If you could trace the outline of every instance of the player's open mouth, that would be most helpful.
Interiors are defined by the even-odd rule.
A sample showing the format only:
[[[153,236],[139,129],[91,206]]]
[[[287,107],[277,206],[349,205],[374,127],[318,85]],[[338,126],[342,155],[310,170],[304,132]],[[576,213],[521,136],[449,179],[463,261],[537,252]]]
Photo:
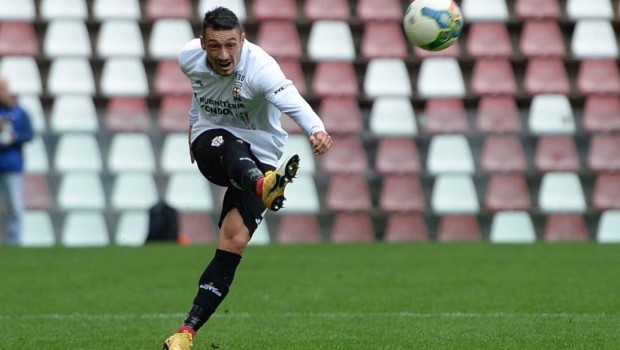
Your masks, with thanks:
[[[232,61],[229,61],[224,63],[218,62],[219,67],[225,69],[229,68],[232,64]]]

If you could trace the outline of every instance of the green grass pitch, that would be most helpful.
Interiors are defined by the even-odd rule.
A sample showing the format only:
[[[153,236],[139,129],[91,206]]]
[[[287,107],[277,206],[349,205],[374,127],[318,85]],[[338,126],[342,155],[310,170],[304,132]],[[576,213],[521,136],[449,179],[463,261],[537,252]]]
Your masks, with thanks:
[[[574,244],[494,245],[488,243],[470,244],[434,244],[391,244],[267,246],[249,248],[238,270],[231,292],[216,314],[198,335],[193,349],[598,349],[619,349],[620,342],[620,245]],[[87,349],[159,349],[163,340],[179,326],[194,296],[198,276],[213,254],[213,246],[154,245],[141,248],[69,249],[62,248],[36,249],[0,248],[0,349],[22,350]]]

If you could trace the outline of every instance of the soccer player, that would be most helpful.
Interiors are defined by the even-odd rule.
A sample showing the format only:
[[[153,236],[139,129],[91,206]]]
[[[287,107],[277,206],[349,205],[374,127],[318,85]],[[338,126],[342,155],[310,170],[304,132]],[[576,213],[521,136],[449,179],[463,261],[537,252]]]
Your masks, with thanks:
[[[282,207],[285,187],[295,176],[300,161],[297,155],[290,156],[277,166],[288,136],[280,124],[281,112],[288,114],[308,136],[313,152],[317,155],[323,154],[331,147],[332,141],[321,120],[299,93],[291,81],[287,79],[274,59],[258,46],[248,41],[235,14],[226,8],[218,7],[204,15],[201,37],[186,44],[179,54],[180,67],[191,82],[194,94],[189,114],[190,124],[189,136],[191,161],[196,162],[201,173],[212,183],[227,187],[219,220],[220,232],[215,255],[200,277],[196,296],[182,326],[163,345],[164,350],[190,350],[196,333],[215,311],[227,294],[244,251],[253,233],[262,220],[267,207],[275,211]]]

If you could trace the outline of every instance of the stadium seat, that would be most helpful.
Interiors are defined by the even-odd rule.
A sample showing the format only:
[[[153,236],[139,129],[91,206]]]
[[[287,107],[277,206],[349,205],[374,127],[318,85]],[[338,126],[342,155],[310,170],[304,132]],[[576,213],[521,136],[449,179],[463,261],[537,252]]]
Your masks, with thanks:
[[[193,93],[191,84],[180,68],[177,59],[172,60],[163,60],[158,63],[155,74],[153,91],[159,96],[172,94],[177,95],[185,95]]]
[[[150,131],[151,123],[148,107],[145,99],[140,97],[114,97],[109,99],[105,115],[105,121],[106,129],[111,132],[146,132]],[[185,107],[184,121],[187,123],[188,118],[187,113],[189,110],[189,103]],[[183,124],[183,131],[187,131],[187,124]],[[161,122],[161,114],[160,119]]]
[[[40,72],[34,57],[24,56],[4,56],[0,62],[0,76],[4,77],[8,82],[11,92],[16,95],[26,94],[37,95],[42,95],[42,85]]]
[[[610,0],[590,0],[586,3],[579,0],[567,0],[566,5],[566,12],[569,19],[574,21],[586,18],[593,18],[610,20],[614,18],[614,14]]]
[[[108,154],[108,161],[107,163],[109,171],[115,173],[127,171],[132,171],[155,172],[155,158],[150,139],[146,133],[116,133],[112,137]]]
[[[34,0],[22,0],[18,1],[12,0],[0,0],[0,21],[23,21],[34,22],[36,18],[36,6]]]
[[[607,171],[614,172],[620,170],[620,136],[618,135],[594,134],[590,142],[590,146],[587,155],[587,163],[589,169],[595,172]]]
[[[24,156],[25,160],[24,165],[25,172],[30,173],[49,173],[49,162],[47,149],[42,136],[39,135],[34,137],[30,142],[26,143],[23,147]]]
[[[564,42],[563,35],[558,22],[555,20],[528,20],[523,24],[519,44],[520,52],[525,58],[540,57],[558,57],[563,58],[566,54],[566,48]]]
[[[465,97],[465,86],[463,76],[458,61],[453,58],[428,58],[421,62],[417,83],[417,86],[420,97],[425,98],[455,97],[460,98]],[[444,84],[449,81],[451,84]]]
[[[125,19],[140,20],[142,13],[139,0],[93,0],[92,5],[92,15],[95,20],[100,21],[104,21],[110,19]]]
[[[316,243],[323,241],[318,219],[315,215],[299,214],[288,214],[282,216],[276,232],[276,242],[282,244]]]
[[[574,134],[576,130],[575,120],[572,108],[569,100],[567,96],[562,94],[543,94],[537,95],[532,98],[529,110],[528,123],[531,133],[536,135],[547,134]]]
[[[102,212],[89,210],[77,210],[66,213],[61,236],[61,244],[66,247],[100,247],[107,246],[110,242],[110,240],[107,226]]]
[[[363,124],[362,113],[357,99],[350,97],[327,97],[320,103],[318,114],[321,118],[327,130],[329,130],[330,134],[357,134],[362,132],[364,128]]]
[[[54,100],[50,114],[50,127],[52,131],[56,133],[69,132],[88,132],[95,133],[99,130],[98,121],[98,117],[93,100],[89,95],[66,94],[57,96]]]
[[[414,109],[409,98],[396,96],[379,96],[374,101],[371,108],[369,124],[370,130],[373,135],[382,137],[387,136],[414,136],[418,133]]]
[[[475,215],[444,215],[440,220],[437,236],[437,240],[441,242],[456,242],[461,241],[465,242],[470,241],[478,241],[482,240],[482,236],[480,226]]]
[[[103,66],[101,74],[100,87],[103,97],[132,96],[147,96],[149,93],[149,87],[145,69],[142,60],[138,58],[126,58],[117,57],[107,59]]]
[[[447,48],[443,50],[437,51],[431,51],[425,50],[417,46],[413,46],[414,56],[421,61],[428,58],[451,58],[460,59],[461,55],[461,46],[459,41],[457,41]]]
[[[398,59],[380,58],[382,59],[374,59],[369,61],[365,73],[363,86],[365,95],[370,98],[374,98],[382,96],[401,96],[410,97],[412,94],[412,89],[410,76],[406,67],[404,60]]]
[[[197,171],[193,172],[178,172],[170,174],[169,180],[165,192],[165,201],[170,205],[180,211],[187,212],[213,212],[213,201],[209,182]]]
[[[322,20],[314,22],[311,26],[307,44],[307,54],[311,61],[353,61],[356,56],[355,47],[351,30],[347,22],[341,21]]]
[[[286,200],[284,205],[286,209],[286,213],[317,213],[321,211],[319,196],[314,180],[311,174],[308,173],[304,174],[300,174],[299,171],[297,177],[292,185],[287,187],[286,192]],[[305,158],[301,158],[303,163],[304,159]]]
[[[584,95],[595,94],[620,94],[620,73],[617,65],[617,61],[608,59],[600,60],[588,59],[584,59],[580,61],[577,78],[577,86],[580,93]]]
[[[520,174],[491,174],[486,190],[485,203],[487,210],[494,212],[508,210],[519,210],[528,211],[532,209],[532,205],[529,196],[529,192],[524,175]]]
[[[379,207],[386,212],[426,212],[426,201],[424,192],[419,177],[412,175],[388,175],[383,177],[383,182],[380,190],[379,199]]]
[[[55,232],[49,212],[45,210],[25,210],[23,218],[23,222],[22,233],[20,241],[20,245],[23,247],[47,247],[55,245]]]
[[[367,212],[371,210],[372,205],[369,186],[364,175],[333,175],[329,183],[325,200],[325,204],[328,210],[333,211],[342,211],[346,212],[361,211]]]
[[[334,137],[333,142],[338,145],[338,147],[334,147],[320,158],[322,171],[327,174],[346,173],[362,174],[368,172],[367,155],[361,140],[355,136],[342,136],[340,137]]]
[[[419,152],[413,138],[404,138],[381,138],[378,142],[374,165],[377,172],[382,175],[411,174],[418,174],[422,173],[422,167]]]
[[[464,18],[471,23],[483,21],[492,21],[507,22],[509,18],[509,12],[505,0],[496,0],[492,1],[482,0],[462,0],[461,5]]]
[[[144,40],[137,21],[129,19],[117,19],[115,20],[106,20],[102,22],[97,41],[97,55],[101,58],[120,57],[139,57],[141,58],[145,56]]]
[[[63,94],[78,94],[95,95],[95,82],[92,68],[87,58],[83,57],[61,57],[52,60],[47,81],[47,92],[55,96]]]
[[[329,238],[332,243],[373,242],[375,239],[375,233],[372,221],[369,215],[364,213],[340,213],[335,216]]]
[[[485,138],[481,156],[481,169],[485,172],[515,172],[524,173],[527,169],[527,163],[521,142],[517,136],[509,135],[492,135]]]
[[[190,161],[189,148],[187,135],[187,131],[180,133],[170,133],[166,135],[164,139],[160,157],[161,170],[165,173],[170,173],[180,171],[196,171],[197,169],[196,164],[192,164]]]
[[[536,234],[532,220],[528,212],[524,211],[504,211],[494,214],[491,225],[489,237],[490,242],[495,243],[534,243],[536,240]]]
[[[148,21],[153,21],[163,19],[186,19],[191,20],[193,17],[193,10],[191,0],[147,0],[144,9],[144,15]]]
[[[542,94],[569,94],[571,90],[567,72],[562,59],[560,58],[530,58],[526,66],[524,81],[524,86],[525,92],[531,96]]]
[[[158,110],[158,126],[160,131],[164,133],[183,132],[188,131],[189,119],[188,115],[192,99],[192,95],[167,95],[162,98],[160,107]]]
[[[42,19],[50,21],[49,20],[60,18],[69,19],[67,18],[85,20],[88,18],[88,7],[85,0],[42,0],[39,4],[39,14]]]
[[[348,21],[350,18],[350,12],[348,0],[307,0],[303,2],[303,12],[305,17],[308,21],[331,20],[335,20]]]
[[[201,244],[213,244],[216,240],[216,228],[210,216],[204,213],[190,213],[181,212],[179,216],[179,240],[182,245]]]
[[[148,43],[149,57],[156,60],[165,59],[172,59],[177,60],[180,51],[186,43],[195,38],[194,32],[190,22],[186,19],[159,19],[154,22],[150,35]]]
[[[198,0],[198,6],[197,17],[201,22],[205,13],[219,6],[223,6],[229,9],[238,17],[239,21],[243,23],[247,21],[247,12],[244,0]]]
[[[620,243],[620,210],[609,210],[602,213],[597,230],[596,239],[598,243]]]
[[[475,168],[472,153],[467,138],[463,135],[435,135],[430,141],[427,159],[427,164],[426,168],[429,173],[433,175],[448,173],[474,174]]]
[[[534,157],[534,163],[537,171],[542,172],[562,171],[577,172],[580,170],[580,162],[579,157],[574,139],[569,136],[543,136],[538,139]]]
[[[397,0],[358,0],[357,3],[356,10],[358,18],[363,22],[382,21],[393,21],[398,22],[402,21],[403,13],[401,3]]]
[[[464,134],[469,132],[469,124],[463,101],[461,99],[449,98],[434,98],[427,100],[424,108],[423,119],[423,124],[428,134],[440,134],[453,133]]]
[[[515,0],[514,11],[516,17],[521,20],[527,20],[534,19],[538,20],[545,19],[550,19],[559,20],[561,17],[561,13],[560,6],[557,0],[548,0],[544,1],[536,0]]]
[[[544,237],[545,241],[550,242],[583,241],[588,240],[588,230],[583,216],[579,214],[552,214],[547,217],[544,232]]]
[[[93,172],[70,172],[63,175],[61,179],[58,191],[58,208],[62,210],[78,210],[82,209],[103,210],[106,206],[106,201],[102,182],[98,174]]]
[[[297,174],[308,174],[313,175],[316,171],[315,160],[315,156],[313,152],[310,144],[306,135],[289,135],[287,143],[285,144],[283,153],[285,157],[286,156],[294,154],[298,154],[302,160],[302,164],[299,168]]]
[[[438,214],[459,213],[479,213],[479,203],[474,184],[471,176],[464,174],[442,174],[436,176],[431,195],[431,206],[433,211]]]
[[[146,172],[126,172],[120,173],[115,176],[110,197],[111,207],[115,210],[147,210],[153,206],[160,198],[158,194],[156,185],[152,175]]]
[[[24,207],[27,209],[31,209],[50,210],[53,205],[52,195],[51,195],[49,183],[46,175],[26,173],[23,179],[23,192],[22,194]]]
[[[387,58],[406,59],[408,55],[408,46],[400,23],[388,21],[389,22],[370,22],[365,24],[361,42],[361,57],[367,60],[381,58]]]
[[[620,131],[620,99],[618,96],[608,95],[605,96],[591,95],[586,97],[583,109],[583,115],[582,117],[584,130],[589,133],[604,132],[615,132]]]
[[[585,212],[587,208],[583,189],[579,178],[576,173],[566,172],[550,172],[543,175],[538,197],[538,204],[541,211],[545,213],[564,212]]]
[[[285,58],[281,58],[276,60],[277,61],[282,71],[287,78],[291,80],[299,92],[303,96],[307,96],[308,92],[305,75],[300,62],[298,59]],[[331,79],[327,76],[322,77],[322,79]],[[330,62],[325,64],[331,64]],[[325,88],[326,86],[322,87]]]
[[[577,20],[571,40],[571,52],[577,59],[592,58],[609,58],[618,59],[618,53],[617,39],[610,21],[606,20],[586,20]],[[591,39],[596,37],[596,41]]]
[[[517,94],[517,84],[512,66],[509,59],[500,58],[496,59],[479,58],[475,61],[471,79],[471,92],[475,95],[479,96],[486,95],[508,95],[513,96]]]
[[[22,55],[31,56],[39,56],[38,40],[33,26],[30,22],[13,21],[9,22],[0,22],[0,56],[9,56],[13,55],[18,56]]]
[[[298,16],[298,12],[297,5],[295,0],[256,0],[252,2],[251,9],[252,16],[256,21],[261,22],[268,20],[280,20],[295,21]]]
[[[299,32],[294,21],[270,20],[263,20],[258,27],[256,37],[256,43],[271,55],[278,58],[287,58],[298,59],[302,57],[303,53]]]
[[[471,59],[486,58],[504,58],[508,59],[513,55],[513,50],[511,41],[506,24],[501,22],[475,22],[470,25],[467,38],[467,54]]]
[[[423,242],[428,240],[429,238],[428,228],[423,215],[414,213],[393,213],[388,216],[383,240],[387,242],[409,242],[416,241]]]
[[[61,172],[82,171],[101,172],[103,168],[102,163],[102,158],[99,144],[94,134],[86,133],[62,133],[57,144],[54,160],[54,167],[56,171]]]
[[[34,131],[38,134],[45,134],[47,127],[46,117],[42,106],[41,99],[36,95],[28,95],[24,94],[19,96],[18,97],[18,104],[21,105],[28,114]]]
[[[319,62],[314,72],[312,87],[312,92],[315,97],[323,98],[330,96],[338,96],[357,97],[359,94],[359,88],[356,74],[353,65],[347,62]]]
[[[79,19],[70,19],[66,20],[60,19],[49,21],[43,44],[43,51],[46,57],[55,58],[74,56],[81,57],[90,57],[92,54],[90,35],[84,21]]]
[[[122,211],[118,220],[114,236],[114,244],[121,246],[143,246],[146,242],[149,229],[149,215],[147,211],[138,210]]]
[[[599,173],[596,177],[592,197],[592,205],[594,210],[601,211],[612,209],[620,209],[620,174],[616,173]]]
[[[519,133],[522,129],[520,114],[515,98],[510,96],[482,96],[479,101],[478,107],[476,113],[476,127],[478,131],[485,134],[494,133]]]

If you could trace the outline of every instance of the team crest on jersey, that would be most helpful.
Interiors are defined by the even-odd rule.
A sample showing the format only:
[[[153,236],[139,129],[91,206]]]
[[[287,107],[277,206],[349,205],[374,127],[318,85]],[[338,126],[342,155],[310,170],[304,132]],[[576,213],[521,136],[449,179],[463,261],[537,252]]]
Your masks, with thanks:
[[[221,146],[224,142],[223,136],[219,135],[212,139],[211,146],[216,147],[217,147]]]
[[[232,95],[235,101],[241,101],[241,95],[243,87],[241,81],[235,81],[233,85],[232,91]]]

